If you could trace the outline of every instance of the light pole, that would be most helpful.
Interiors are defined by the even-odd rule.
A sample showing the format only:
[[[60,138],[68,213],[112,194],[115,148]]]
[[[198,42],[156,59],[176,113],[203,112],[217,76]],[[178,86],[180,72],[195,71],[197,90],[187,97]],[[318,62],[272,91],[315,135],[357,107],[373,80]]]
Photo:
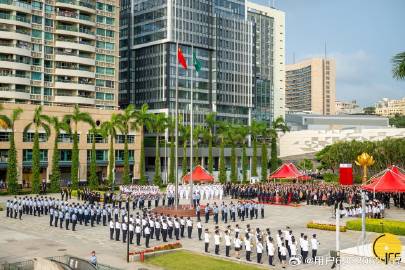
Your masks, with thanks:
[[[130,208],[130,198],[128,194],[127,201],[127,263],[129,263],[129,254],[130,238],[129,224]]]

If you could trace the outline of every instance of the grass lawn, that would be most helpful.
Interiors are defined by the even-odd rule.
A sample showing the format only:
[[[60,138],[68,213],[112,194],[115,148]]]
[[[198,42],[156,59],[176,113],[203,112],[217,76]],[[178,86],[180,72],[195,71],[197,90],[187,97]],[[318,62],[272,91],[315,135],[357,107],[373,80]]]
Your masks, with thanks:
[[[167,270],[179,270],[177,269],[186,270],[240,270],[253,270],[264,269],[246,264],[240,264],[221,259],[217,259],[210,256],[200,255],[191,252],[185,251],[174,252],[165,254],[158,256],[148,258],[144,261],[149,264],[161,267]]]

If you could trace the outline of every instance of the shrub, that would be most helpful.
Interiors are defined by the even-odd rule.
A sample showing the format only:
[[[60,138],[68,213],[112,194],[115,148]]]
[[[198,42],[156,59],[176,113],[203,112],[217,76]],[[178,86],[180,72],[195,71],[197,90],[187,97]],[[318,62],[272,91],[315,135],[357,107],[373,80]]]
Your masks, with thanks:
[[[336,230],[336,226],[331,224],[320,224],[311,222],[307,224],[307,228],[323,230],[331,231],[335,231]],[[346,226],[340,226],[340,232],[346,232]]]
[[[405,222],[403,221],[394,220],[378,219],[366,219],[366,231],[372,232],[383,233],[390,233],[396,235],[405,235]],[[355,220],[351,220],[346,222],[347,229],[352,230],[361,231],[362,224],[361,219],[357,219]]]
[[[336,174],[330,173],[325,173],[323,176],[324,181],[327,182],[338,182],[339,178],[340,177]]]

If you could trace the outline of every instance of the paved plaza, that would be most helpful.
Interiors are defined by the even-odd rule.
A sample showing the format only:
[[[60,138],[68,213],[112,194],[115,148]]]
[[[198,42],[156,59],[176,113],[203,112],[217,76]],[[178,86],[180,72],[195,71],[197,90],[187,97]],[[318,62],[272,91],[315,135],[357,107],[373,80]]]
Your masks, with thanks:
[[[49,226],[49,216],[36,217],[23,215],[23,220],[7,218],[4,210],[0,215],[0,263],[5,261],[12,262],[26,260],[35,257],[44,257],[68,254],[87,259],[92,249],[96,251],[99,262],[123,269],[133,269],[146,268],[137,262],[126,264],[126,243],[109,240],[109,228],[101,225],[94,227],[78,226],[76,232]],[[310,239],[315,232],[320,243],[317,255],[328,256],[330,250],[335,249],[335,232],[307,229],[306,224],[312,220],[333,221],[331,208],[324,206],[312,206],[302,205],[298,207],[265,205],[265,218],[241,221],[236,221],[243,230],[249,223],[253,229],[257,227],[263,229],[270,227],[273,237],[278,229],[284,229],[289,226],[298,240],[300,232],[304,232]],[[182,238],[181,243],[185,249],[201,253],[205,250],[203,241],[198,241],[196,222],[194,222],[193,239]],[[352,247],[357,245],[360,238],[360,232],[348,231],[341,234],[341,249]],[[386,211],[386,218],[403,219],[404,211],[393,208]],[[303,269],[330,269],[330,266],[299,265],[301,266],[289,266],[286,268]],[[212,233],[215,226],[211,217],[209,224],[203,223],[204,228],[209,228]],[[151,247],[162,244],[162,241],[151,240]],[[131,250],[144,249],[144,242],[142,238],[142,247],[138,249],[135,245],[131,245]],[[367,237],[371,240],[375,238],[376,234],[368,232]],[[220,255],[225,255],[225,245],[221,244]],[[275,259],[276,265],[275,269],[282,269],[276,257]],[[219,221],[219,227],[224,230],[227,225]],[[211,241],[210,254],[214,253],[213,241]],[[0,197],[0,202],[4,203],[9,197]],[[267,264],[267,256],[264,256],[264,263]],[[234,222],[228,222],[234,229]],[[145,266],[149,269],[156,269],[153,267]],[[405,243],[405,237],[400,238]],[[252,261],[257,260],[253,255]],[[185,200],[180,203],[187,204]],[[245,260],[242,253],[242,261]]]

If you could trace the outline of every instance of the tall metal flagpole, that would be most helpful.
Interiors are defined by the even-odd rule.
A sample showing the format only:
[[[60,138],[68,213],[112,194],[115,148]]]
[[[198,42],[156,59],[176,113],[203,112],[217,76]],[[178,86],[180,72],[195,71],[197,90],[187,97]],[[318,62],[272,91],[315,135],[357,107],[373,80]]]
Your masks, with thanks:
[[[176,133],[175,142],[175,169],[176,167],[175,176],[176,177],[175,184],[175,202],[176,210],[178,207],[178,156],[178,63],[178,59],[177,58],[176,65],[176,79],[175,100],[175,114],[176,118],[175,127],[175,135]],[[176,46],[176,53],[178,57],[179,44],[178,42],[177,27],[177,2],[176,0],[174,4],[175,6],[175,25],[174,30],[175,28]]]
[[[193,191],[193,181],[192,177],[193,167],[193,72],[193,62],[190,67],[191,75],[191,91],[190,114],[190,123],[191,127],[190,138],[190,177],[189,181],[190,191],[190,205],[193,205],[193,197],[192,199]],[[194,48],[192,45],[192,51],[191,55],[193,60],[194,56]]]

